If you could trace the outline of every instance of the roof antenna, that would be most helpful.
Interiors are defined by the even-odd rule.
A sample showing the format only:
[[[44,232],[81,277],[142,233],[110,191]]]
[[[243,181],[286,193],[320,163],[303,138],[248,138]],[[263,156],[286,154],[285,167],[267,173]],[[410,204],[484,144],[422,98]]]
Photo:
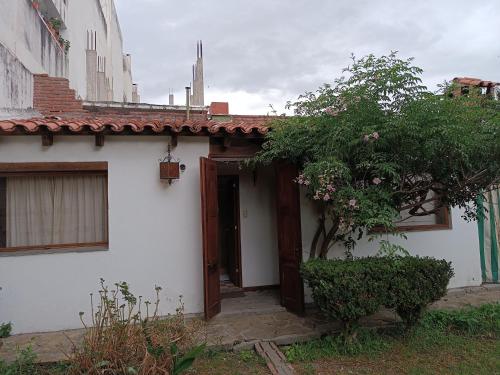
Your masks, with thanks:
[[[199,41],[200,45],[200,58],[203,58],[203,51],[202,40]]]

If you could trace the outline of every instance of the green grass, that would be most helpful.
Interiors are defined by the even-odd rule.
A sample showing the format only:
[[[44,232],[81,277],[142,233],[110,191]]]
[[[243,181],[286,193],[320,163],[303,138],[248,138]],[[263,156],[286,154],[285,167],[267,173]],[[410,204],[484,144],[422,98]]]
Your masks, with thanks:
[[[306,343],[293,345],[284,351],[286,356],[294,365],[300,374],[332,373],[345,374],[408,374],[412,375],[443,374],[463,375],[470,374],[500,374],[500,303],[484,305],[478,308],[470,308],[454,311],[433,311],[426,314],[421,323],[410,332],[405,332],[401,329],[378,331],[361,330],[355,344],[347,347],[339,336],[332,336]]]
[[[268,375],[269,373],[265,363],[261,357],[257,356],[253,350],[243,351],[238,353],[213,350],[207,350],[205,354],[196,360],[192,369],[188,371],[188,374],[211,375]]]

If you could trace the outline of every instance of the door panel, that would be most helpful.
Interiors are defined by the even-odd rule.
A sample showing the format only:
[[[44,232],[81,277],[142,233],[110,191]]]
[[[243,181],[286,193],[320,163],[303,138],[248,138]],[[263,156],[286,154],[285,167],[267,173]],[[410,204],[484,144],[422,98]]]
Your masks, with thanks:
[[[294,165],[286,163],[278,163],[276,168],[277,216],[279,259],[280,285],[281,293],[281,303],[289,310],[296,313],[304,313],[304,292],[303,283],[300,273],[300,266],[302,259],[302,247],[300,213],[300,196],[298,184],[293,181],[298,175],[297,169]]]
[[[200,158],[200,177],[202,213],[203,249],[204,300],[205,318],[209,319],[218,314],[221,310],[220,284],[218,246],[218,212],[217,181],[217,165],[215,161],[204,158]]]

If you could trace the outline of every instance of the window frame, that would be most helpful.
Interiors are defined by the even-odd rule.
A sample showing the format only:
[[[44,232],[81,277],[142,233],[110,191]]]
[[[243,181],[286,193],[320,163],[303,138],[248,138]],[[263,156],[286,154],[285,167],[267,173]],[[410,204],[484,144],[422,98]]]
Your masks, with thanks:
[[[105,210],[107,218],[105,231],[107,235],[108,240],[104,242],[53,244],[31,246],[9,247],[0,247],[0,254],[9,254],[43,250],[54,251],[89,250],[93,249],[98,250],[105,250],[109,248],[109,203],[108,180],[108,163],[103,161],[96,162],[24,162],[0,163],[0,178],[17,177],[33,176],[54,177],[52,176],[99,175],[105,177],[105,187],[106,203]]]
[[[438,215],[442,218],[443,222],[438,224],[414,224],[395,226],[393,230],[395,232],[416,232],[425,231],[444,230],[448,230],[452,229],[451,210],[447,207],[442,207]],[[372,228],[371,232],[383,233],[390,232],[387,228],[380,226],[376,226],[378,227]]]

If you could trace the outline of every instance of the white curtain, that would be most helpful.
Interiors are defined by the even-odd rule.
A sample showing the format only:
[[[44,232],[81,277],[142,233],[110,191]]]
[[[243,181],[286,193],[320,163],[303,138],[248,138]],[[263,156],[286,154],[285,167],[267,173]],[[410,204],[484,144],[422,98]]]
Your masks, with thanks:
[[[87,243],[107,242],[107,197],[106,176],[77,176],[31,177],[8,177],[6,185],[7,247]]]

